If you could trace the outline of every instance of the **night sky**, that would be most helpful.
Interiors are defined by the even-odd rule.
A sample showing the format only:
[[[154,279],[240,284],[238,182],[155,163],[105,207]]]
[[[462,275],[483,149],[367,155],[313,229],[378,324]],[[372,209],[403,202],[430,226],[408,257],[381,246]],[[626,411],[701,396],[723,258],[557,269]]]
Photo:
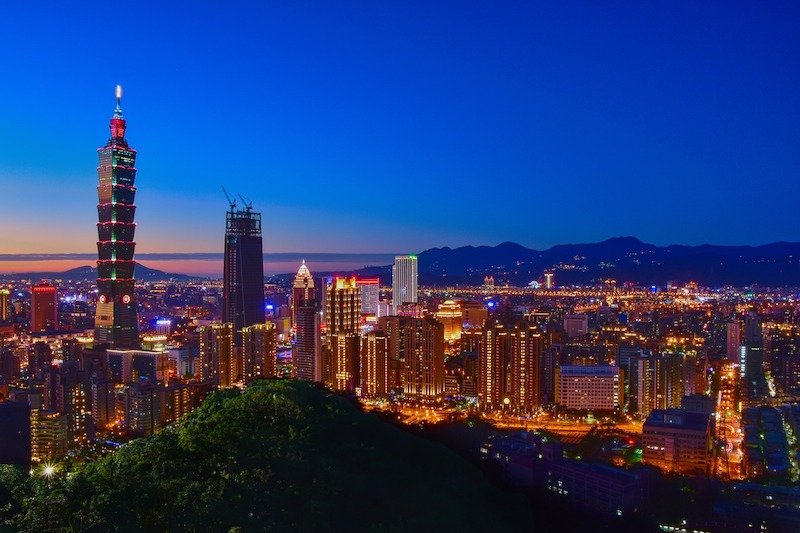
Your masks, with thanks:
[[[92,252],[96,238],[96,148],[106,143],[116,84],[124,86],[123,106],[131,145],[138,149],[137,250],[144,252],[221,252],[226,204],[220,185],[246,197],[264,214],[265,252],[417,252],[429,247],[514,241],[537,248],[631,234],[654,244],[755,244],[800,239],[797,216],[800,179],[800,2],[700,3],[690,2],[548,2],[385,2],[323,3],[281,2],[182,3],[182,7],[139,7],[136,2],[55,2],[45,7],[12,1],[0,12],[0,228],[0,253]]]

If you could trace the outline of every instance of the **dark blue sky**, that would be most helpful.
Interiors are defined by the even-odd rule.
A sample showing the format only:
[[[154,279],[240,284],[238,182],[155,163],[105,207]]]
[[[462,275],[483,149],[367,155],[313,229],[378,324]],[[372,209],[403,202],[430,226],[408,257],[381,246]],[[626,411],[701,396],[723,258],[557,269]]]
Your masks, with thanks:
[[[0,252],[89,252],[95,247],[96,149],[106,141],[115,83],[123,84],[129,141],[139,150],[138,251],[220,251],[226,204],[219,184],[250,199],[265,214],[265,251],[405,252],[446,245],[493,244],[510,239],[535,248],[632,234],[655,244],[684,243],[755,244],[800,238],[796,215],[800,186],[800,3],[788,2],[698,4],[694,2],[571,3],[359,2],[332,7],[323,3],[183,3],[169,7],[139,7],[136,2],[57,2],[36,8],[23,2],[3,6],[0,16],[0,224],[3,234]]]

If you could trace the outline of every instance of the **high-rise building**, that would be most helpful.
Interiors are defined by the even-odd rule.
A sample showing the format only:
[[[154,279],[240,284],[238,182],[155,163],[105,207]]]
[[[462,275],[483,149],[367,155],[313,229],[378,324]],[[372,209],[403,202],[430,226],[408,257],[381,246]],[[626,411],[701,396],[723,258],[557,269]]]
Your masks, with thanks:
[[[762,327],[758,317],[755,313],[750,313],[745,319],[745,325],[742,345],[740,349],[740,364],[742,380],[747,398],[756,401],[765,397],[767,393],[767,386],[763,366],[764,356]]]
[[[393,308],[395,313],[404,303],[418,303],[418,260],[416,255],[406,255],[404,256],[396,256],[392,271]]]
[[[121,88],[117,86],[117,104],[110,123],[111,137],[103,148],[99,148],[98,184],[98,280],[98,295],[96,311],[94,340],[96,345],[107,344],[114,348],[135,348],[139,347],[136,297],[134,289],[134,260],[135,204],[136,150],[130,147],[125,139],[126,123],[120,107]]]
[[[492,319],[484,326],[480,344],[480,350],[478,376],[478,396],[481,409],[489,411],[501,409],[504,404],[506,388],[505,378],[506,374],[506,361],[510,360],[511,345],[509,333],[506,327],[496,319]]]
[[[733,320],[726,325],[726,354],[728,360],[734,363],[738,363],[741,343],[742,339],[741,334],[741,323],[737,320]]]
[[[316,301],[310,300],[296,308],[295,337],[295,342],[292,359],[297,378],[312,381],[322,381],[322,343],[321,334],[322,314]]]
[[[234,355],[233,338],[233,326],[229,323],[214,324],[200,328],[200,346],[201,376],[204,381],[209,381],[220,387],[229,387],[234,383],[237,372],[237,367]]]
[[[374,317],[379,317],[380,283],[379,278],[370,278],[368,279],[358,279],[357,284],[361,290],[361,315],[370,315]]]
[[[546,343],[546,336],[536,325],[526,322],[522,322],[513,330],[513,335],[509,379],[510,405],[513,410],[520,412],[529,413],[538,408],[541,404],[540,374]]]
[[[361,338],[360,363],[361,394],[368,397],[384,395],[389,392],[388,383],[388,370],[387,339],[385,334],[381,331],[372,331]]]
[[[447,300],[438,305],[438,309],[435,315],[436,319],[444,325],[444,334],[445,342],[454,343],[461,339],[462,329],[462,325],[463,315],[461,307],[458,303],[452,300]]]
[[[226,213],[226,226],[223,277],[223,298],[222,321],[233,325],[235,336],[234,345],[241,346],[241,328],[265,322],[264,286],[261,214],[253,211],[251,205],[246,205],[244,209],[237,209],[235,203],[231,203],[230,208]]]
[[[314,281],[304,259],[296,275],[293,283],[291,304],[292,308],[292,324],[297,324],[297,309],[307,302],[315,299],[314,288]]]
[[[11,293],[10,289],[6,288],[0,288],[0,322],[8,322],[11,318]]]
[[[57,293],[56,288],[48,283],[44,282],[31,287],[31,321],[30,326],[31,332],[39,332],[57,329]]]
[[[250,326],[242,329],[243,380],[246,385],[257,379],[276,376],[277,329],[273,323],[264,323]]]
[[[358,337],[361,313],[361,290],[355,277],[349,278],[337,277],[326,287],[325,304],[325,322],[326,348],[323,360],[323,381],[333,387],[341,389],[352,387],[358,382]]]
[[[407,398],[416,399],[434,398],[444,393],[444,328],[441,323],[431,318],[409,318],[405,323],[404,331],[405,363],[404,394]]]

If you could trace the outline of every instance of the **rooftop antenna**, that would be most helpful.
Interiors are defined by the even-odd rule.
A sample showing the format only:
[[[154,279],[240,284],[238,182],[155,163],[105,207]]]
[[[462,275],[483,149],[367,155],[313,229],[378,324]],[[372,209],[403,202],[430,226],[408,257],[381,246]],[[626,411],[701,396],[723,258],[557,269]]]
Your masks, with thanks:
[[[236,206],[236,201],[231,196],[225,188],[224,186],[221,186],[222,190],[225,195],[230,207],[231,211],[235,210]]]

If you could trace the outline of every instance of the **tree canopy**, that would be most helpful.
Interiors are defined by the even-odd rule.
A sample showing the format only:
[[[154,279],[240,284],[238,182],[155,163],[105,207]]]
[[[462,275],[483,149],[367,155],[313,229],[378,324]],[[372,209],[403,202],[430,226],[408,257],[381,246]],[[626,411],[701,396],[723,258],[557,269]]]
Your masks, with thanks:
[[[503,492],[488,483],[478,469],[439,444],[414,436],[356,408],[351,402],[311,383],[287,380],[271,380],[254,383],[245,392],[229,389],[213,392],[199,408],[158,434],[132,441],[109,456],[46,480],[8,467],[0,469],[0,522],[11,528],[29,531],[186,530],[190,531],[313,530],[395,531],[406,530],[485,530],[508,526],[528,526],[532,523],[530,507],[520,496]]]

